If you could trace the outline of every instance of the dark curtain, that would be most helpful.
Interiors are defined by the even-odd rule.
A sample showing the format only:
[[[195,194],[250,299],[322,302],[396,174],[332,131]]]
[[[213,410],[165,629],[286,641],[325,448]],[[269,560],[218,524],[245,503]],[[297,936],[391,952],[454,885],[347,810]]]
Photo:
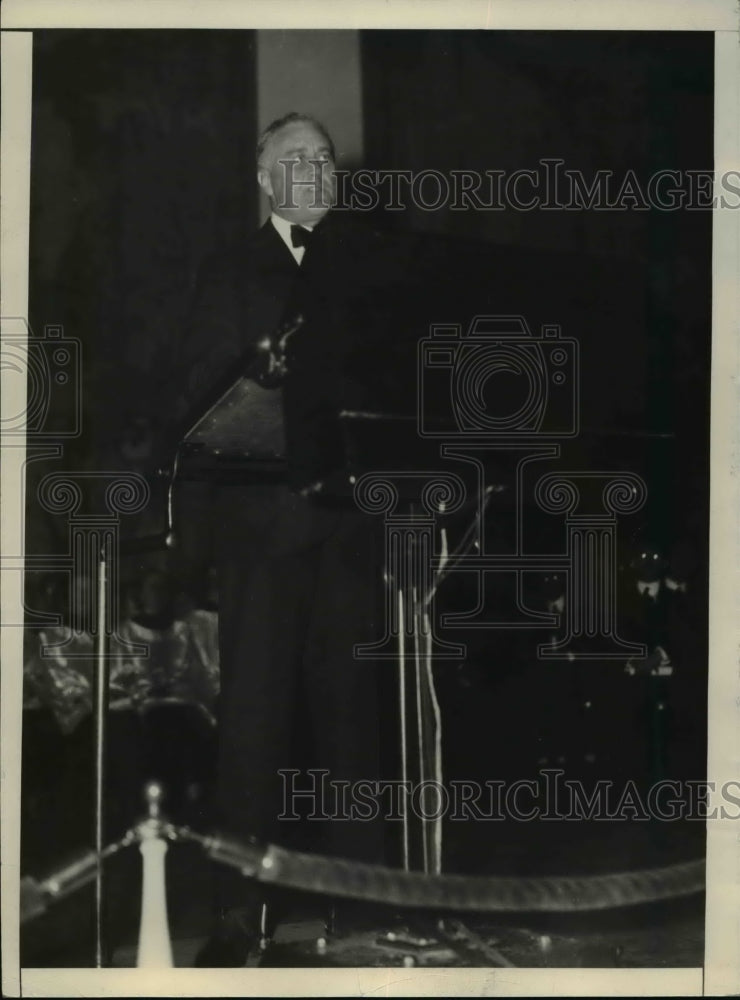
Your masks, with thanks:
[[[541,323],[561,323],[564,335],[578,338],[581,350],[581,443],[591,461],[626,465],[649,477],[653,503],[648,514],[657,532],[688,529],[704,537],[708,490],[709,374],[711,317],[711,212],[686,210],[453,210],[448,204],[427,211],[406,201],[404,211],[377,212],[382,225],[425,233],[448,247],[442,253],[458,287],[458,315],[440,316],[440,321],[468,322],[477,312],[522,313],[536,334]],[[631,170],[643,188],[657,170],[711,170],[713,166],[713,38],[710,33],[604,32],[363,31],[362,38],[366,166],[374,170],[469,171],[536,169],[543,158],[561,159],[565,169],[582,171],[587,183],[601,170],[612,171],[618,183]]]
[[[536,337],[543,323],[557,324],[580,344],[580,434],[562,445],[561,470],[628,470],[642,475],[649,487],[646,508],[619,521],[618,620],[624,622],[624,596],[635,588],[631,553],[652,545],[663,552],[688,582],[688,608],[668,643],[679,664],[672,693],[673,729],[663,730],[672,773],[705,774],[706,662],[707,648],[712,215],[710,211],[621,210],[454,210],[447,204],[429,211],[407,201],[403,211],[377,211],[378,224],[421,233],[436,247],[452,296],[433,320],[467,326],[476,314],[522,314]],[[692,171],[713,169],[713,36],[709,33],[363,31],[362,36],[366,166],[377,171],[470,171],[538,169],[543,159],[560,159],[589,182],[601,170],[623,179],[630,170],[642,186],[658,170]],[[612,676],[602,663],[589,663],[582,673],[540,668],[533,651],[540,636],[483,629],[477,637],[467,633],[468,659],[459,684],[448,670],[443,681],[446,774],[488,776],[510,767],[517,778],[549,743],[551,756],[586,775],[593,760],[600,776],[612,775],[615,760],[631,775],[642,775],[659,723],[648,723],[641,695],[625,684],[622,663]],[[491,856],[491,831],[473,823],[465,836],[451,823],[447,844],[451,864],[469,865],[467,858]],[[525,546],[562,547],[555,519],[534,520],[537,505],[524,499]],[[489,537],[512,537],[514,518],[500,498],[488,519]],[[440,599],[462,609],[472,606],[462,584],[454,581]],[[526,864],[529,873],[543,836],[536,822],[529,830],[537,844]],[[491,585],[490,608],[507,598]],[[644,712],[630,730],[630,712]]]
[[[206,256],[257,225],[257,194],[252,161],[256,128],[253,31],[36,31],[34,38],[31,261],[31,319],[37,334],[46,323],[64,324],[66,336],[80,337],[84,348],[83,383],[86,414],[83,461],[95,465],[114,449],[135,419],[166,420],[169,389],[177,373],[178,341],[198,266]]]
[[[65,443],[63,458],[29,464],[29,496],[43,474],[61,470],[135,470],[149,474],[161,458],[155,450],[169,428],[172,401],[184,379],[179,351],[182,328],[190,309],[196,273],[204,258],[257,226],[257,197],[253,158],[256,129],[255,37],[252,31],[53,31],[34,32],[31,198],[30,319],[36,337],[46,324],[63,325],[65,335],[82,341],[81,384],[83,421],[81,437]],[[53,518],[29,503],[27,551],[49,552],[66,545],[66,518]],[[149,509],[123,526],[130,533],[145,532],[162,518],[156,495]]]

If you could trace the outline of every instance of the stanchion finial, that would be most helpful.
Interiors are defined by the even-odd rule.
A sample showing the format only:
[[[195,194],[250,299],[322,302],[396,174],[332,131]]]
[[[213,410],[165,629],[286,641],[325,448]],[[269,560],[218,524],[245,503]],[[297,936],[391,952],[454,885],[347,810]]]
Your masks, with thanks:
[[[144,797],[147,804],[147,811],[149,819],[156,819],[160,818],[160,809],[164,794],[163,786],[158,781],[149,781],[144,788]]]

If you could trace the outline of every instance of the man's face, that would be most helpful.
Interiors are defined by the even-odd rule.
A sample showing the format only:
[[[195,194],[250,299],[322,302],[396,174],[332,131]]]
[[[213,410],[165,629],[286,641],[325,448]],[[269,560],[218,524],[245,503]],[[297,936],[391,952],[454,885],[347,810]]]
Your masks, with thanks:
[[[328,142],[319,130],[308,122],[295,122],[282,127],[268,142],[258,169],[258,178],[260,185],[270,199],[273,210],[280,216],[294,224],[314,224],[322,218],[334,202],[335,196],[334,164]]]

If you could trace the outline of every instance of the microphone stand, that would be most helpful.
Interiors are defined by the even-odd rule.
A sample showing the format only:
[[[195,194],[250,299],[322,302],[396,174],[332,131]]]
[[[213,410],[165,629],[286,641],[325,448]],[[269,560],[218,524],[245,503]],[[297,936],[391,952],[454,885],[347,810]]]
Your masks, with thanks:
[[[94,845],[95,867],[95,968],[103,968],[106,956],[104,925],[104,860],[106,856],[105,839],[105,808],[104,793],[106,777],[107,719],[109,688],[109,644],[111,612],[109,607],[111,572],[113,566],[112,535],[106,531],[101,538],[97,568],[97,632],[94,662],[94,696],[93,713],[94,739]],[[175,547],[172,513],[172,484],[170,484],[167,501],[166,532],[118,543],[119,554],[133,555]]]
[[[94,744],[94,770],[95,792],[94,817],[94,846],[96,862],[95,875],[95,964],[97,968],[103,968],[103,895],[104,803],[106,728],[109,678],[108,661],[107,610],[109,560],[108,553],[109,540],[107,534],[102,541],[99,554],[97,584],[97,622],[98,628],[95,663]]]

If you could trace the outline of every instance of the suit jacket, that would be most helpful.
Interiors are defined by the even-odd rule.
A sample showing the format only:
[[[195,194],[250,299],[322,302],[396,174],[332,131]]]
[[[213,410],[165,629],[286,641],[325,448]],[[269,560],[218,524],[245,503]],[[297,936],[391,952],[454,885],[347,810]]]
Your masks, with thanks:
[[[341,407],[397,406],[402,396],[412,410],[415,403],[414,365],[416,337],[409,316],[418,295],[413,292],[415,263],[419,258],[414,239],[392,237],[361,225],[340,213],[330,213],[316,229],[300,267],[269,220],[249,241],[205,261],[199,277],[192,316],[182,347],[183,391],[175,410],[184,416],[236,360],[246,355],[263,336],[272,334],[282,322],[301,313],[306,322],[290,342],[289,375],[282,389],[286,441],[292,485],[303,486],[340,466],[342,445],[336,414]],[[393,395],[393,405],[383,399]],[[398,362],[405,347],[405,361]]]

